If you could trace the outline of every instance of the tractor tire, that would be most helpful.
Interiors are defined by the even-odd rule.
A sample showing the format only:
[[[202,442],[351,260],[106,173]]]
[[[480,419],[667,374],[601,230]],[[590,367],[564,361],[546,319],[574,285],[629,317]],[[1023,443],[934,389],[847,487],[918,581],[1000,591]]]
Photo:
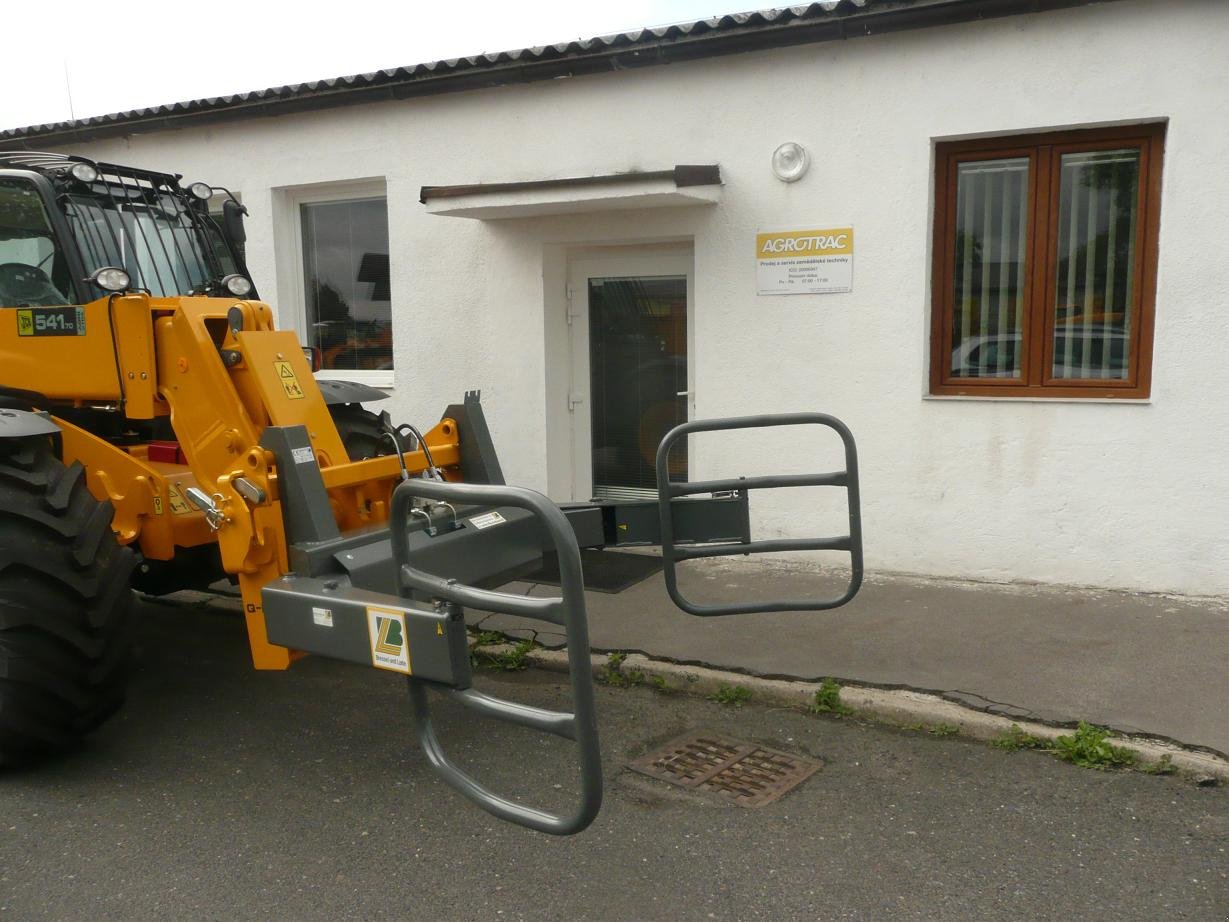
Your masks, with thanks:
[[[136,560],[133,550],[120,546],[111,530],[112,505],[97,501],[87,490],[83,468],[78,462],[66,467],[53,453],[49,439],[32,438],[0,443],[0,765],[22,764],[49,754],[69,750],[123,705],[132,648],[132,592],[128,585]]]
[[[386,434],[384,428],[378,415],[364,409],[358,404],[336,404],[329,407],[333,420],[348,456],[352,462],[394,454],[393,442]]]

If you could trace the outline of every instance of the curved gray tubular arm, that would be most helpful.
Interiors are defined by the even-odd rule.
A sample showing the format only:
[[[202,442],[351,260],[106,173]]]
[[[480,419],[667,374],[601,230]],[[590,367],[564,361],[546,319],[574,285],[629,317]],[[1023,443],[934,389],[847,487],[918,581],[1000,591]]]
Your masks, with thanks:
[[[823,413],[802,412],[692,421],[675,427],[661,440],[656,458],[662,550],[665,582],[670,597],[681,610],[697,616],[717,616],[760,612],[828,610],[846,604],[857,594],[863,578],[863,565],[859,486],[856,447],[852,433],[841,420]],[[824,538],[759,540],[750,542],[688,546],[675,544],[672,501],[677,497],[719,491],[781,488],[798,486],[833,486],[846,488],[848,501],[848,534]],[[807,475],[778,475],[691,482],[673,482],[669,480],[668,459],[673,443],[690,433],[799,425],[820,425],[834,430],[844,443],[845,470]],[[706,605],[692,602],[683,596],[677,586],[677,563],[682,560],[786,551],[816,551],[820,550],[844,551],[850,554],[851,574],[845,591],[838,597],[827,599],[773,600]]]
[[[412,677],[408,678],[420,743],[432,767],[450,786],[496,817],[546,833],[565,836],[582,831],[594,820],[602,803],[602,778],[580,553],[572,527],[555,503],[536,491],[511,486],[438,482],[417,479],[401,483],[394,492],[391,519],[391,537],[401,593],[415,588],[451,605],[477,604],[487,610],[563,624],[567,640],[573,713],[548,711],[485,695],[472,689],[456,689]],[[409,562],[407,530],[410,505],[415,497],[459,505],[514,506],[533,512],[550,536],[559,558],[561,596],[549,599],[535,599],[472,587],[419,570]],[[500,797],[468,775],[448,758],[435,733],[430,711],[429,691],[432,686],[468,708],[494,718],[574,740],[578,747],[581,793],[579,806],[568,816],[553,814]]]

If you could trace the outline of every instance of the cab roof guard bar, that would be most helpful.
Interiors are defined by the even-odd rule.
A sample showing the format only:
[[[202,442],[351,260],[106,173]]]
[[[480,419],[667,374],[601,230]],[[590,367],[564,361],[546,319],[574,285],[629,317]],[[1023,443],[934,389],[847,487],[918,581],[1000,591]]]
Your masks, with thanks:
[[[856,446],[851,431],[840,419],[814,411],[693,421],[676,426],[661,441],[656,458],[664,578],[670,598],[681,610],[696,616],[716,616],[760,612],[828,610],[846,604],[857,594],[863,578],[863,562],[860,507]],[[822,538],[753,540],[745,542],[681,546],[675,543],[672,499],[695,494],[802,486],[834,486],[846,489],[848,502],[848,535]],[[843,441],[846,470],[819,474],[776,475],[691,482],[674,482],[669,479],[668,458],[675,441],[691,433],[799,425],[820,425],[834,430]],[[677,583],[677,564],[683,560],[757,554],[788,551],[843,551],[850,554],[851,573],[845,591],[838,597],[827,599],[775,600],[705,605],[692,602],[680,593]]]
[[[481,808],[499,818],[546,833],[565,836],[582,831],[594,820],[602,803],[602,780],[580,552],[573,529],[560,508],[539,492],[513,486],[454,483],[416,479],[401,483],[394,491],[391,514],[391,538],[400,594],[407,597],[412,590],[427,594],[453,608],[466,605],[562,625],[566,634],[573,713],[553,712],[486,695],[471,688],[460,689],[410,676],[409,685],[420,743],[432,767],[443,780]],[[514,506],[535,514],[559,557],[561,596],[551,598],[533,598],[477,588],[419,570],[410,563],[407,532],[411,506],[415,497],[460,506]],[[558,815],[512,801],[494,793],[457,767],[447,756],[436,735],[431,718],[429,690],[433,688],[470,709],[496,719],[570,739],[577,744],[580,769],[581,802],[571,815]]]

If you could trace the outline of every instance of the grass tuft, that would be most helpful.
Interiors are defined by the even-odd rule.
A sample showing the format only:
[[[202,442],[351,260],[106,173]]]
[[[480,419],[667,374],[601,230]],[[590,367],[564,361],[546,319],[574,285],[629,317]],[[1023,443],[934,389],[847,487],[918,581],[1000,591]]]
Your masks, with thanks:
[[[842,716],[852,714],[853,710],[842,704],[840,697],[841,685],[833,679],[824,677],[809,706],[812,713],[824,713]]]
[[[1013,752],[1025,749],[1040,749],[1045,748],[1045,742],[1039,738],[1025,732],[1018,725],[1013,723],[1009,729],[991,741],[991,745],[1004,751]]]
[[[1177,772],[1177,768],[1172,761],[1172,757],[1168,754],[1163,754],[1158,761],[1145,766],[1142,771],[1148,774],[1157,775],[1170,775]]]
[[[724,706],[740,707],[745,703],[751,700],[752,696],[751,690],[743,686],[733,686],[721,684],[713,694],[708,696],[709,699]]]
[[[1135,763],[1135,754],[1129,750],[1109,743],[1109,730],[1080,721],[1074,734],[1056,737],[1054,749],[1050,750],[1059,758],[1080,766],[1100,770],[1116,767],[1129,767]]]
[[[480,643],[475,643],[471,648],[471,662],[475,667],[495,671],[522,671],[528,667],[527,656],[537,646],[534,640],[530,639],[519,641],[510,649],[495,651],[484,649],[485,646],[507,643],[507,639],[500,635],[495,635],[497,639],[483,641],[486,633],[478,635]]]

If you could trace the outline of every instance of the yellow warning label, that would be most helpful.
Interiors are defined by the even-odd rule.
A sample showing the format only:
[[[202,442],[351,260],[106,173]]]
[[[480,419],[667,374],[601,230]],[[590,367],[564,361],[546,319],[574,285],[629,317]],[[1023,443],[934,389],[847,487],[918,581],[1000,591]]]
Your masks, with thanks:
[[[159,496],[153,496],[153,506],[155,514],[159,516],[163,515],[164,510],[163,509],[162,498]]]
[[[192,512],[192,508],[188,503],[179,489],[178,484],[173,483],[168,486],[168,496],[172,514],[177,515],[184,515]]]
[[[305,394],[300,386],[296,374],[288,361],[275,361],[275,366],[280,381],[288,399],[305,399]]]
[[[444,631],[443,627],[441,623],[437,623],[436,632],[437,636],[444,636]]]
[[[33,312],[28,309],[17,310],[18,335],[23,336],[29,336],[33,334],[34,330]]]

